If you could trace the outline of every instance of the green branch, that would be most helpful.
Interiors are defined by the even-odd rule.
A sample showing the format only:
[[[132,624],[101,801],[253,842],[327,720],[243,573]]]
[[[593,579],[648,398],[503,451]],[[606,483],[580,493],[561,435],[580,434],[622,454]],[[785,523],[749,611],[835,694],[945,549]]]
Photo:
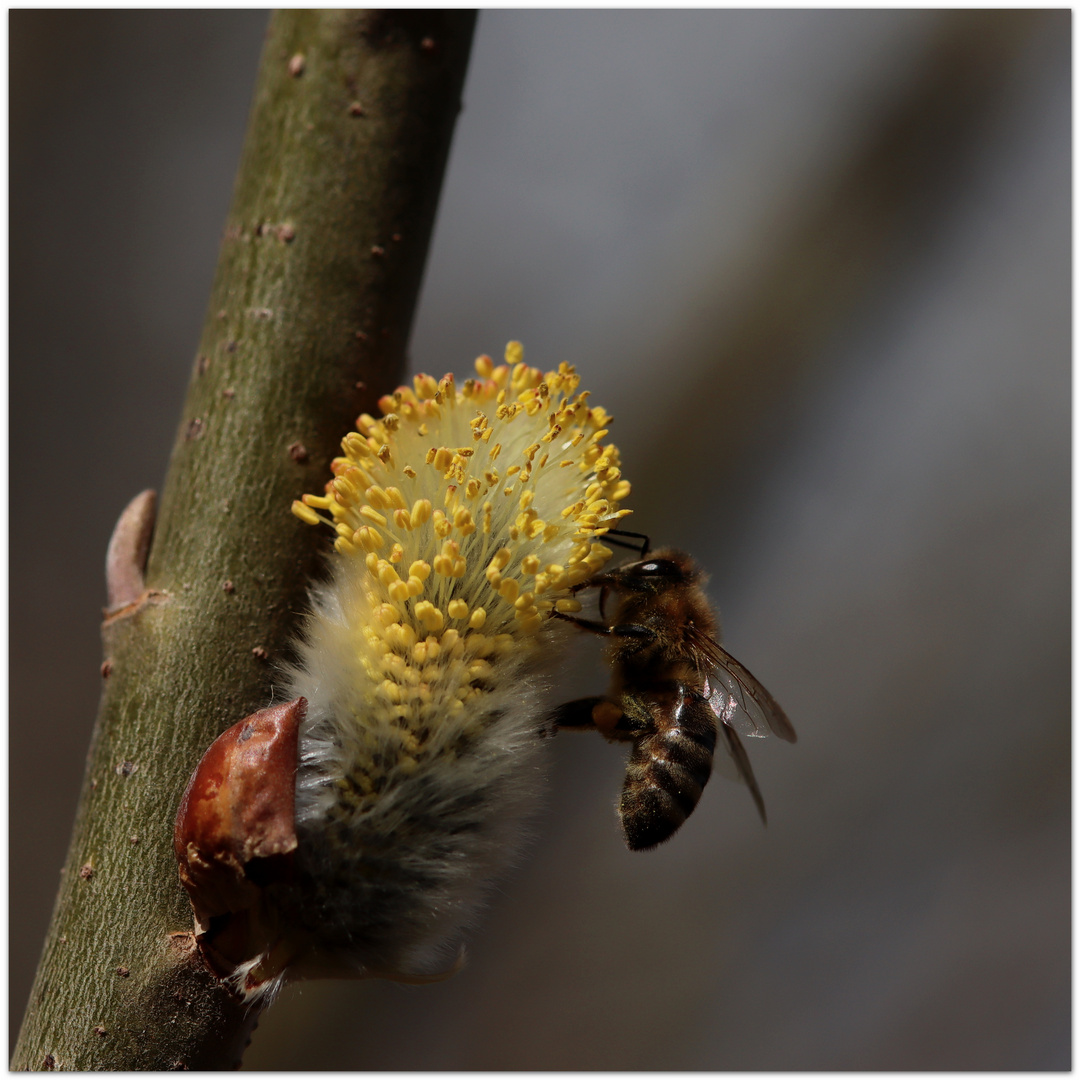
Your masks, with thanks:
[[[162,498],[144,581],[140,552],[153,521],[151,498],[132,504],[110,550],[111,612],[103,628],[106,680],[63,880],[12,1067],[129,1070],[226,1067],[237,1063],[257,1016],[234,1003],[198,961],[191,947],[191,910],[178,882],[170,836],[179,798],[194,766],[216,734],[273,698],[276,665],[286,657],[307,582],[318,570],[320,538],[288,512],[292,499],[322,486],[342,434],[399,380],[476,18],[473,12],[295,12],[275,14],[265,44],[249,128],[202,338]]]

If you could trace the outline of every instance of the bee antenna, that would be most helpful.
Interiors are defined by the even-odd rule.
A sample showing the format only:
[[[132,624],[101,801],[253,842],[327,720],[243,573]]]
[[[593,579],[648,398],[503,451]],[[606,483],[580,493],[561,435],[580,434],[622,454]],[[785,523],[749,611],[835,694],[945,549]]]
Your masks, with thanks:
[[[603,535],[613,545],[627,549],[637,551],[640,558],[644,558],[651,547],[650,539],[647,535],[618,529],[610,529]],[[642,543],[631,543],[621,538],[635,538]]]

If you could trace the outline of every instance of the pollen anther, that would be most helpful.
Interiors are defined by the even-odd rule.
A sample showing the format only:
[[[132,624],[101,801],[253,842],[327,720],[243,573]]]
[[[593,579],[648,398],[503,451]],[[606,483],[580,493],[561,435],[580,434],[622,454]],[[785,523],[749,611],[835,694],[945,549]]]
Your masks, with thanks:
[[[534,636],[552,613],[573,614],[582,608],[569,589],[595,575],[611,554],[597,539],[626,513],[619,504],[629,492],[615,448],[603,443],[610,418],[579,392],[577,374],[566,364],[546,373],[525,364],[520,344],[511,342],[502,365],[483,355],[476,360],[476,376],[456,385],[453,379],[420,375],[381,400],[382,419],[364,415],[343,442],[325,493],[304,496],[291,510],[305,524],[333,525],[339,570],[330,587],[344,586],[339,598],[349,635],[339,651],[356,668],[346,722],[359,726],[339,744],[358,756],[348,767],[348,795],[359,807],[379,798],[388,775],[420,774],[433,754],[460,753],[503,714],[478,703],[497,686],[510,685],[536,646]],[[494,465],[504,451],[508,459],[505,472]],[[359,576],[349,579],[349,566],[359,567]],[[454,735],[436,735],[450,724]]]

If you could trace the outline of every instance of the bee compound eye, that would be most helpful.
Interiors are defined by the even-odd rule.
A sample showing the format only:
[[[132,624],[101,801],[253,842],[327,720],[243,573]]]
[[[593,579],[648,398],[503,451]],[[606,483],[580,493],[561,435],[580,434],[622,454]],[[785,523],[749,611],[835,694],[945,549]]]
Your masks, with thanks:
[[[650,559],[635,566],[633,571],[635,576],[649,578],[659,578],[667,580],[681,580],[684,576],[682,569],[674,561],[667,559]]]

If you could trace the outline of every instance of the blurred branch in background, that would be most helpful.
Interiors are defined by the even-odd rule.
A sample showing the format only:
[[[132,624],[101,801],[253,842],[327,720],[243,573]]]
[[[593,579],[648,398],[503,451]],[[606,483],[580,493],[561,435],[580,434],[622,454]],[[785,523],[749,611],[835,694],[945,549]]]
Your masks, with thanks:
[[[767,235],[755,237],[760,251],[747,260],[751,273],[730,296],[703,295],[690,310],[679,312],[680,328],[665,340],[664,351],[679,358],[678,401],[710,401],[708,422],[689,426],[678,407],[650,423],[664,455],[650,455],[634,471],[635,498],[640,506],[695,507],[694,492],[699,488],[697,471],[667,469],[669,460],[696,461],[708,470],[711,488],[726,491],[734,503],[755,485],[752,477],[739,478],[749,449],[779,434],[777,426],[796,387],[816,380],[815,367],[829,363],[822,346],[924,240],[940,220],[965,180],[972,152],[1033,34],[1048,24],[1044,11],[944,11],[894,100],[880,105],[860,142],[815,187],[804,191],[769,224]],[[621,425],[636,426],[665,394],[646,385],[636,399],[618,412]]]
[[[290,501],[321,483],[340,439],[357,415],[400,378],[475,23],[475,12],[294,12],[275,14],[267,35],[249,128],[204,329],[161,502],[141,595],[146,530],[130,546],[139,557],[126,590],[114,574],[104,631],[106,680],[60,894],[13,1062],[14,1069],[120,1069],[219,1068],[237,1064],[259,1010],[243,1008],[215,981],[191,946],[192,914],[178,886],[171,826],[187,777],[219,732],[272,699],[274,668],[287,656],[308,583],[318,567],[317,543],[289,514]]]

